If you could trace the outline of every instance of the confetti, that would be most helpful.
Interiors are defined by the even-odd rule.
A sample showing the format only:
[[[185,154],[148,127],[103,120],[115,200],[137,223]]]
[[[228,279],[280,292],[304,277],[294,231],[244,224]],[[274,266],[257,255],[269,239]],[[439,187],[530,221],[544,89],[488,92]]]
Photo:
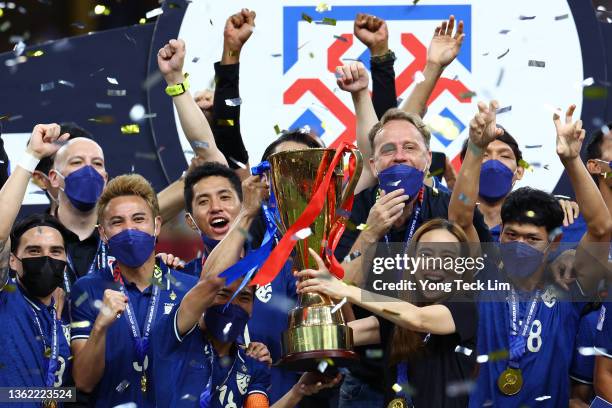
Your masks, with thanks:
[[[543,61],[533,60],[529,60],[528,62],[528,66],[533,67],[545,67],[545,62]]]
[[[22,117],[23,119],[23,115],[14,115],[16,116],[12,116],[7,120],[10,122],[21,119]]]
[[[146,23],[146,18],[140,18],[139,20],[139,24],[141,24],[141,25]]]
[[[362,255],[360,251],[355,251],[350,254],[346,256],[343,260],[343,262],[347,263],[352,261]]]
[[[579,347],[578,350],[579,354],[583,355],[584,356],[593,356],[602,355],[606,354],[606,350],[601,348],[589,347]]]
[[[137,134],[140,132],[139,125],[135,124],[130,124],[126,125],[122,125],[120,129],[122,134]]]
[[[536,16],[528,16],[520,15],[519,18],[519,20],[532,20],[536,18]]]
[[[277,58],[275,57],[280,57],[283,55],[280,53],[274,53],[276,54],[271,54],[271,57]]]
[[[129,113],[130,119],[135,122],[139,122],[143,120],[143,118],[146,112],[144,107],[140,104],[135,104],[131,109]]]
[[[11,293],[16,291],[17,290],[16,285],[8,284],[6,284],[2,289],[2,290],[8,292],[6,293]]]
[[[71,82],[64,80],[58,80],[58,84],[62,85],[72,88],[76,87],[75,86],[75,84]]]
[[[382,358],[384,354],[382,349],[366,349],[365,352],[366,357],[372,359],[378,359]]]
[[[313,19],[308,15],[306,13],[302,13],[301,18],[309,23],[312,23]]]
[[[78,29],[83,29],[85,28],[85,24],[84,24],[80,22],[75,22],[70,25]]]
[[[509,106],[508,106],[497,109],[496,114],[498,115],[511,111],[512,107],[511,105]]]
[[[70,326],[72,328],[86,328],[91,326],[91,322],[87,321],[75,321],[77,322],[72,322]]]
[[[26,47],[26,44],[22,41],[20,40],[14,47],[13,49],[15,56],[19,57],[20,56],[22,55]]]
[[[44,92],[46,91],[53,90],[55,86],[54,87],[54,82],[50,82],[46,83],[42,83],[40,86],[40,92]]]
[[[103,103],[96,103],[96,108],[101,109],[112,109],[112,105],[111,104]]]
[[[200,58],[199,57],[195,57],[192,59],[192,63],[196,63],[198,62]]]
[[[359,224],[356,228],[357,230],[364,231],[367,229],[368,229],[368,225],[363,223]]]
[[[150,19],[160,15],[163,14],[163,10],[161,7],[148,11],[145,16],[147,18],[145,19]]]
[[[459,95],[461,99],[468,99],[473,97],[477,95],[476,92],[471,91],[467,91],[469,92],[462,93]]]
[[[118,392],[121,393],[126,390],[129,386],[130,384],[127,380],[123,380],[121,383],[120,382],[116,388],[117,393]]]
[[[230,156],[229,159],[235,164],[242,169],[247,169],[247,166],[243,163],[237,160]]]
[[[234,120],[232,119],[218,119],[217,121],[217,125],[220,126],[234,126]]]
[[[336,312],[347,302],[347,298],[345,296],[343,299],[332,308],[331,313],[335,313]]]
[[[10,21],[6,21],[1,24],[3,25],[0,25],[0,32],[5,32],[11,27],[11,23]]]
[[[242,103],[242,101],[240,97],[237,98],[230,99],[226,99],[224,103],[228,106],[240,106]]]
[[[530,167],[529,163],[524,160],[525,159],[520,159],[518,164],[525,169],[529,169]]]
[[[526,216],[530,218],[534,218],[536,214],[535,213],[533,210],[529,210],[526,212]]]
[[[382,312],[385,313],[395,316],[400,316],[400,313],[397,313],[397,312],[386,309],[383,309]]]
[[[473,391],[476,385],[475,381],[471,380],[461,381],[449,382],[446,387],[446,393],[448,397],[454,398],[462,395],[466,395]]]
[[[311,59],[314,58],[315,54],[313,52],[309,52],[309,56]]]
[[[504,74],[504,68],[501,68],[500,70],[496,84],[496,87],[499,87],[503,78]]]
[[[542,401],[547,400],[551,398],[551,396],[541,396],[534,399],[537,401]]]
[[[277,135],[281,133],[281,130],[278,124],[277,124],[275,125],[274,126],[274,130]]]
[[[316,12],[322,13],[326,11],[330,11],[332,8],[332,6],[322,2],[323,3],[319,3],[316,8]]]
[[[607,90],[605,87],[597,86],[588,86],[583,89],[583,97],[586,99],[605,99],[607,96]]]
[[[467,356],[471,356],[471,355],[473,352],[473,350],[466,347],[461,346],[457,345],[455,349],[455,352],[461,353]]]
[[[525,148],[528,149],[536,148],[540,148],[544,145],[539,144],[541,145],[525,145]]]
[[[110,77],[108,77],[106,78],[109,83],[114,85],[118,85],[119,84],[116,78]]]
[[[229,332],[231,328],[232,324],[232,322],[228,322],[224,328],[222,332],[225,337]]]
[[[499,33],[500,34],[504,35],[510,32],[512,30],[506,29],[502,29],[504,30],[500,30]]]
[[[416,71],[413,78],[414,78],[414,82],[417,84],[422,83],[424,80],[425,82],[425,77],[421,71]]]
[[[162,80],[162,76],[161,71],[157,70],[154,72],[145,79],[142,84],[142,89],[147,90],[148,90]]]
[[[113,116],[109,115],[102,115],[93,118],[89,118],[88,121],[103,124],[111,124],[115,123],[115,120]]]
[[[157,160],[157,155],[154,153],[136,152],[135,154],[135,158],[138,158],[150,160]]]
[[[44,52],[41,50],[33,50],[26,52],[26,56],[29,57],[39,57],[44,55]]]
[[[333,37],[338,40],[344,42],[348,42],[348,39],[342,36],[334,35]]]
[[[126,90],[110,89],[108,89],[107,92],[107,96],[126,96],[127,92]]]
[[[478,355],[476,359],[477,363],[485,363],[489,361],[489,356],[487,355]]]
[[[401,392],[402,391],[402,387],[398,384],[396,383],[391,387],[394,392],[397,393]]]
[[[181,397],[181,400],[187,400],[192,401],[192,402],[197,400],[197,397],[193,395],[189,394],[186,394]]]
[[[80,306],[88,297],[89,296],[87,292],[84,292],[76,299],[74,304],[76,308],[77,307],[81,307]]]
[[[103,5],[96,5],[94,8],[94,14],[97,15],[103,15],[107,16],[110,15],[110,9]]]
[[[509,53],[510,49],[508,48],[505,52],[498,56],[497,59],[500,59],[507,55]]]
[[[337,21],[335,20],[337,19],[327,18],[328,17],[324,18],[323,19],[321,23],[321,24],[326,25],[336,26]]]
[[[564,15],[555,16],[555,21],[558,21],[567,19],[570,16],[567,14],[562,14]]]
[[[582,86],[590,86],[594,84],[594,81],[593,77],[591,77],[584,79],[582,82]]]
[[[196,140],[192,142],[192,143],[195,149],[207,149],[210,147],[209,143],[205,141]]]
[[[325,360],[321,360],[318,365],[317,368],[318,371],[322,373],[324,373],[328,366],[329,365],[327,361]]]
[[[312,231],[311,228],[307,227],[298,231],[292,236],[292,240],[299,240],[304,239],[312,235]]]

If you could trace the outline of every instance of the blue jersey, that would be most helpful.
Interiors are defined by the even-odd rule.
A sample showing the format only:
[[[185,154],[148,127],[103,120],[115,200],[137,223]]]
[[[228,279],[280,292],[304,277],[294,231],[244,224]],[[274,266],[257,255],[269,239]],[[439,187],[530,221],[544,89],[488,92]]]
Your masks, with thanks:
[[[584,303],[557,300],[554,288],[550,287],[544,292],[538,304],[526,341],[525,353],[519,361],[523,379],[522,389],[514,396],[505,396],[498,388],[497,382],[500,375],[508,366],[508,359],[485,362],[481,363],[475,391],[470,395],[470,407],[479,408],[491,401],[494,407],[506,407],[533,406],[552,407],[567,406],[570,386],[569,373],[577,329]],[[509,308],[507,302],[481,298],[479,304],[478,355],[487,355],[504,350],[509,350],[510,322]],[[530,301],[522,297],[523,301],[519,302],[518,318],[520,323],[526,316]],[[535,400],[541,397],[551,397],[541,400]],[[497,293],[491,296],[501,295]]]
[[[29,297],[16,281],[12,279],[0,293],[0,319],[2,326],[0,333],[0,343],[3,349],[0,355],[0,387],[47,387],[46,380],[50,359],[45,356],[45,347],[50,348],[53,340],[53,325],[54,305],[46,306],[37,299]],[[55,324],[58,349],[58,364],[54,374],[53,387],[64,387],[73,385],[71,375],[71,354],[69,346],[70,327],[68,322],[59,320]],[[39,407],[40,403],[11,403],[10,407]]]
[[[155,389],[158,407],[200,407],[200,397],[210,380],[212,393],[210,408],[234,408],[243,407],[249,394],[260,393],[267,396],[267,391],[270,385],[270,374],[267,365],[245,355],[239,347],[234,348],[231,357],[220,358],[197,324],[184,336],[179,336],[176,326],[176,310],[159,321],[155,331],[156,335],[153,342],[154,357],[154,377],[163,378],[163,382],[158,380],[158,385]]]
[[[296,279],[292,273],[292,262],[288,261],[274,280],[265,286],[256,286],[253,310],[253,314],[248,324],[248,329],[251,341],[264,343],[270,351],[273,361],[277,362],[281,357],[281,335],[288,327],[288,313],[297,304]],[[277,367],[271,367],[272,386],[269,394],[270,406],[283,396],[299,379],[299,374]]]
[[[152,374],[153,353],[150,349],[143,361],[138,358],[134,346],[133,335],[125,312],[109,328],[106,334],[105,365],[104,374],[94,390],[91,399],[97,407],[109,407],[128,402],[134,402],[140,407],[155,407],[154,397],[155,379]],[[102,300],[105,289],[119,290],[119,285],[113,280],[113,276],[109,273],[94,273],[80,278],[74,286],[71,301],[71,313],[73,324],[71,340],[87,339],[99,312],[95,307],[96,301]],[[163,264],[158,305],[153,321],[156,322],[177,308],[186,292],[197,283],[197,279],[179,272],[169,270]],[[125,282],[125,288],[141,332],[145,325],[145,320],[153,290],[153,284],[141,292],[133,283]],[[147,393],[141,392],[140,383],[144,372],[147,378]],[[155,324],[149,338],[156,337]],[[167,278],[167,271],[172,275]]]
[[[570,377],[574,380],[581,383],[589,384],[593,384],[593,374],[595,358],[592,353],[581,353],[579,349],[593,349],[595,342],[596,327],[600,311],[594,310],[581,317],[578,329],[570,372]]]
[[[605,302],[601,307],[596,326],[595,346],[598,353],[604,355],[609,358],[612,358],[612,302]]]

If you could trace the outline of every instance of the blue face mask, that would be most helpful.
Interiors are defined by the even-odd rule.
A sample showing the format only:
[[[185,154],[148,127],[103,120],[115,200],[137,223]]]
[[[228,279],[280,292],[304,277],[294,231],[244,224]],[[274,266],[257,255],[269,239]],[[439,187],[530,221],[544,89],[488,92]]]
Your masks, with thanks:
[[[108,240],[109,252],[114,257],[120,262],[128,267],[135,268],[142,266],[152,253],[154,249],[156,237],[145,232],[135,229],[126,229],[115,235]]]
[[[397,190],[401,188],[404,189],[404,194],[408,195],[411,201],[418,193],[423,184],[424,172],[412,166],[402,164],[398,164],[387,168],[378,173],[379,187],[387,193]]]
[[[479,190],[479,196],[490,204],[498,201],[505,197],[512,189],[512,181],[514,174],[508,167],[498,160],[489,160],[482,164],[481,168]]]
[[[537,269],[541,266],[544,259],[544,253],[528,244],[518,241],[511,241],[513,242],[501,243],[500,247],[501,256],[506,273],[511,277],[518,278],[527,278],[537,271]]]
[[[84,212],[92,210],[96,205],[98,199],[103,191],[104,185],[104,179],[92,166],[88,165],[73,172],[64,178],[65,183],[64,192],[73,206],[77,209]]]
[[[225,343],[233,343],[238,336],[242,334],[249,319],[249,314],[241,307],[231,303],[224,305],[216,305],[207,309],[204,316],[205,325],[208,333],[214,338]]]

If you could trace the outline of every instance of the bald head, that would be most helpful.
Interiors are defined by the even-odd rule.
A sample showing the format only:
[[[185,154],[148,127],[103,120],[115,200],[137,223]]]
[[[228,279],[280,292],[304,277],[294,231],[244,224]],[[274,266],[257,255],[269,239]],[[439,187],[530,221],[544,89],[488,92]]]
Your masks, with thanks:
[[[85,165],[91,165],[97,168],[99,167],[104,168],[104,156],[103,151],[99,144],[91,139],[81,137],[77,137],[68,141],[66,144],[59,149],[55,156],[53,164],[53,168],[63,173],[63,169],[67,166],[72,166],[81,167],[79,163],[85,162]]]

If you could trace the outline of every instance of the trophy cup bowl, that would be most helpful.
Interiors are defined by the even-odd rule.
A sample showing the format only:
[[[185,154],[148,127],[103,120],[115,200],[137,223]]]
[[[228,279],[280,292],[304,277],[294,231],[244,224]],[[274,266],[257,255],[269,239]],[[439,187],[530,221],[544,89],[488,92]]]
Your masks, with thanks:
[[[335,153],[334,149],[319,148],[289,151],[276,153],[270,156],[270,184],[276,199],[278,213],[280,217],[279,228],[283,234],[301,215],[328,171],[334,171],[326,196],[325,203],[321,212],[310,227],[312,234],[304,239],[299,240],[295,247],[293,259],[293,269],[298,271],[309,268],[316,268],[316,263],[307,251],[309,247],[315,250],[328,265],[329,254],[326,250],[332,227],[337,222],[346,223],[348,215],[340,215],[336,212],[353,193],[362,169],[362,159],[358,150],[352,149],[350,153],[355,156],[356,163],[354,174],[343,191],[344,174],[342,160],[334,168],[330,168]],[[299,296],[298,306],[290,311],[288,319],[288,329],[282,335],[282,357],[279,364],[285,368],[297,371],[316,371],[322,359],[328,361],[330,366],[339,367],[347,366],[358,357],[352,350],[353,343],[352,330],[346,323],[341,310],[334,310],[335,304],[328,296],[316,293],[306,293]]]

